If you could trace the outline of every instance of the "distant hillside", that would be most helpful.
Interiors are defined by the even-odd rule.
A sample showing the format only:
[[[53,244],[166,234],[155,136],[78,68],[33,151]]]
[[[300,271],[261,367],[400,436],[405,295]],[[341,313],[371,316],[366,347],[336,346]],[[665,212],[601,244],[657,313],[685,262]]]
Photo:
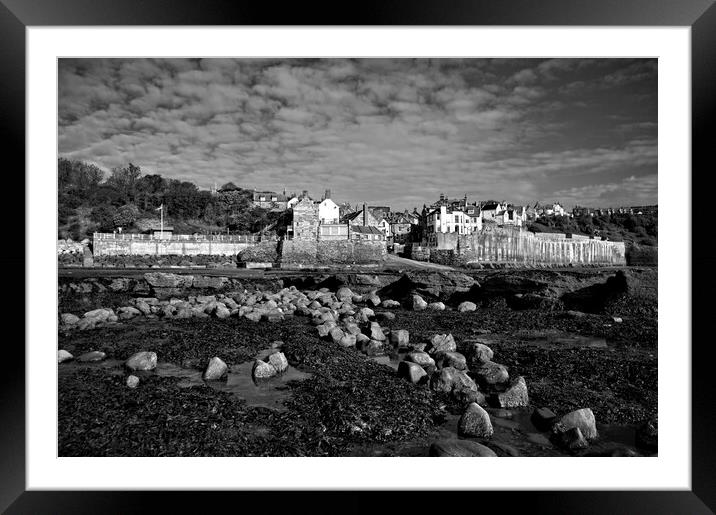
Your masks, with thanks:
[[[613,215],[585,216],[575,218],[564,216],[545,216],[538,218],[536,222],[528,224],[528,230],[535,232],[552,232],[580,234],[598,237],[605,237],[612,241],[623,241],[628,244],[636,244],[644,246],[658,246],[658,221],[656,215],[611,214]]]

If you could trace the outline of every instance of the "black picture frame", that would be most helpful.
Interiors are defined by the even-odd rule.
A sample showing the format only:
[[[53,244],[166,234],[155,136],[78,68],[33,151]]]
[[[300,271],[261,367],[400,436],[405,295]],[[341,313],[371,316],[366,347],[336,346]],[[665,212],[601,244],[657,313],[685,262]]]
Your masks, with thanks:
[[[332,5],[292,3],[279,8],[272,3],[242,2],[235,0],[122,0],[0,0],[0,68],[3,78],[0,93],[0,124],[5,155],[13,157],[14,172],[5,185],[26,195],[23,175],[17,171],[25,169],[25,30],[28,26],[101,25],[422,25],[691,26],[692,118],[692,206],[687,206],[690,216],[695,205],[709,209],[707,156],[713,145],[709,132],[716,110],[716,7],[713,0],[577,0],[403,1],[364,1],[343,12]],[[703,329],[710,313],[707,295],[715,289],[713,242],[701,240],[689,266],[703,274],[692,288],[692,311],[692,437],[692,491],[629,491],[485,492],[451,493],[415,492],[400,499],[401,509],[425,508],[432,499],[447,510],[446,504],[496,501],[507,508],[552,513],[712,513],[716,508],[716,416],[712,404],[714,384],[710,377],[710,343]],[[316,503],[305,498],[311,492],[214,492],[192,493],[25,491],[25,354],[16,339],[6,339],[3,362],[12,363],[0,375],[0,464],[0,508],[8,513],[128,513],[148,510],[148,502],[158,500],[163,511],[186,511],[210,503],[214,508],[240,500],[240,507],[248,508],[255,501],[264,504],[270,495],[273,508],[303,506],[314,511],[364,511],[386,503],[386,492],[344,492],[340,500]],[[2,260],[6,267],[26,270],[24,246]],[[710,216],[692,217],[692,236],[709,233]],[[686,351],[691,342],[681,342]]]

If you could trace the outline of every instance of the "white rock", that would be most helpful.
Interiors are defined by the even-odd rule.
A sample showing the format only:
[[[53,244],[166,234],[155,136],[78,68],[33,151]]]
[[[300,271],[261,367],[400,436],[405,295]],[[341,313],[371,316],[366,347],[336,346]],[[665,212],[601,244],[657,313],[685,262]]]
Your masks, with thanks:
[[[268,363],[275,368],[278,373],[281,373],[288,369],[289,365],[287,360],[284,354],[280,352],[278,352],[270,355],[268,359]]]
[[[71,360],[73,359],[73,355],[67,351],[63,349],[59,349],[58,352],[57,359],[58,357],[58,363],[60,363]]]
[[[211,358],[203,375],[203,379],[208,381],[215,380],[219,380],[223,375],[227,373],[228,367],[225,362],[218,357]]]
[[[475,311],[477,307],[475,303],[467,301],[463,301],[465,302],[460,303],[457,308],[459,312],[468,312]]]
[[[142,370],[146,371],[155,369],[157,364],[157,354],[154,352],[144,351],[140,351],[131,356],[125,363],[126,367],[131,370]]]
[[[255,379],[264,379],[269,378],[275,376],[277,372],[276,368],[272,365],[261,360],[256,360],[252,369],[252,377]]]
[[[126,383],[127,387],[134,389],[138,386],[140,381],[138,377],[134,375],[131,375],[127,377]]]

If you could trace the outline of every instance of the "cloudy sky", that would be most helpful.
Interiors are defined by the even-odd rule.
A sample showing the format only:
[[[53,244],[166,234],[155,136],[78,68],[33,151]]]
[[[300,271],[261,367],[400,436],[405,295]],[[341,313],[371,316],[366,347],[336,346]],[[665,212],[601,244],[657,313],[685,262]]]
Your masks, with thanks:
[[[106,170],[132,162],[148,172],[190,181],[205,189],[231,181],[245,188],[295,191],[308,190],[316,199],[329,187],[334,200],[386,205],[399,209],[418,207],[435,200],[442,191],[451,198],[507,200],[518,204],[557,200],[568,206],[638,205],[657,202],[657,63],[655,59],[218,59],[60,59],[59,64],[59,154],[64,157],[92,162]]]

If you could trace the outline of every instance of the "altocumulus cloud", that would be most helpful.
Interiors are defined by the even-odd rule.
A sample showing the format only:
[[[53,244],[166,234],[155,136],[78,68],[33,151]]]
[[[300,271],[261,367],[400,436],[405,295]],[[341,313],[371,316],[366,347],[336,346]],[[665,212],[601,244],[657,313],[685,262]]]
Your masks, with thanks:
[[[143,171],[194,182],[204,188],[230,181],[249,188],[297,191],[306,189],[317,195],[329,187],[337,200],[386,204],[402,209],[432,201],[440,192],[477,199],[496,198],[519,203],[558,199],[568,204],[599,205],[656,202],[657,138],[656,60],[643,59],[183,59],[61,59],[59,66],[59,155],[92,162],[106,170],[132,162],[142,167]]]

